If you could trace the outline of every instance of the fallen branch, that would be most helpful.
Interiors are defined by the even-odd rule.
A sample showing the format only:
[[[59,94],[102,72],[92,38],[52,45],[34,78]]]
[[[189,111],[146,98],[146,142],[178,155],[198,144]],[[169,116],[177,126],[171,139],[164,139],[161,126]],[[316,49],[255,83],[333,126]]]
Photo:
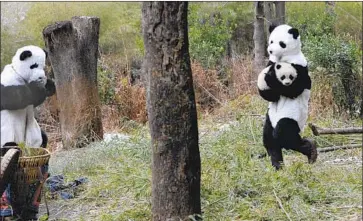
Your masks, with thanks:
[[[277,203],[278,201],[279,206],[283,211],[287,217],[289,221],[292,221],[289,215],[285,209],[284,208],[281,201],[277,195],[274,189],[273,192],[275,196]]]
[[[350,145],[341,146],[337,146],[322,148],[318,149],[319,154],[320,153],[325,152],[329,152],[337,150],[343,150],[348,149],[361,148],[362,146],[362,144],[352,144]]]
[[[327,134],[350,134],[363,133],[363,128],[355,128],[357,127],[349,128],[320,128],[315,125],[311,123],[309,123],[309,127],[310,127],[314,135],[317,136]]]

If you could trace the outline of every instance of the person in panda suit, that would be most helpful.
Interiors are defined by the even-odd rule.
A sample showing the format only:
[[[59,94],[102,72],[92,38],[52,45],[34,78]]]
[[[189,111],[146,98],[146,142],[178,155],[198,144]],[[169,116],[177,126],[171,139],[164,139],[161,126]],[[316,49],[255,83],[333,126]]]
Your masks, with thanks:
[[[43,103],[46,98],[55,94],[55,85],[53,81],[46,78],[44,70],[46,56],[46,52],[39,47],[30,45],[18,49],[15,55],[12,59],[12,63],[5,66],[1,74],[1,147],[10,146],[15,146],[20,143],[25,143],[26,146],[33,147],[41,147],[45,148],[47,145],[47,135],[39,126],[34,116],[35,107]],[[0,211],[0,216],[16,216],[22,220],[37,220],[37,215],[39,206],[40,198],[39,194],[42,186],[40,182],[29,184],[17,182],[17,187],[8,186],[2,198],[8,200],[2,203],[2,207]],[[43,177],[47,172],[47,165],[42,168]],[[13,200],[14,195],[17,200]],[[23,193],[16,192],[19,190]],[[13,194],[8,194],[13,191]]]
[[[41,130],[34,116],[34,108],[43,103],[47,96],[52,96],[55,92],[55,86],[53,81],[46,78],[44,70],[46,55],[45,50],[33,45],[20,48],[12,59],[12,63],[5,66],[1,74],[1,146],[9,146],[18,144],[24,142],[26,146],[33,147],[46,147],[47,139],[45,132]]]
[[[263,142],[271,159],[272,165],[279,170],[283,162],[282,149],[291,149],[299,152],[307,156],[309,163],[314,163],[317,158],[317,152],[315,142],[309,139],[301,138],[300,133],[303,129],[308,117],[308,103],[310,98],[311,80],[308,71],[307,61],[301,50],[300,34],[298,30],[288,25],[282,25],[275,27],[270,27],[269,45],[267,49],[269,56],[269,61],[267,67],[258,75],[258,89],[261,97],[270,102],[264,126],[263,137]]]

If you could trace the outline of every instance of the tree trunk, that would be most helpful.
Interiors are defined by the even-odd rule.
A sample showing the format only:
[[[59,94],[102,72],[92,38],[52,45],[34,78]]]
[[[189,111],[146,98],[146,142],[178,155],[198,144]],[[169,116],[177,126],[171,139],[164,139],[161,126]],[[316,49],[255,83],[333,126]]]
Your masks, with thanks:
[[[335,12],[335,2],[331,1],[326,1],[325,4],[326,8],[326,12],[331,16],[335,16],[336,15]]]
[[[275,25],[278,25],[285,24],[285,2],[283,1],[276,1],[275,3],[274,1],[275,7],[275,16],[276,16],[274,20],[275,20]]]
[[[262,70],[265,65],[265,60],[264,62],[265,56],[265,51],[266,45],[264,33],[264,18],[263,20],[264,15],[264,11],[263,2],[255,2],[255,11],[254,32],[254,37],[253,35],[254,43],[254,73],[258,73]]]
[[[49,57],[54,73],[60,112],[60,120],[62,135],[62,140],[64,148],[81,147],[94,140],[103,138],[103,133],[101,117],[100,104],[97,85],[97,68],[98,46],[100,19],[95,17],[83,17],[74,17],[69,21],[57,22],[57,23],[46,27],[43,31],[43,35],[46,46],[49,52]]]
[[[144,70],[147,80],[147,105],[152,145],[152,206],[153,220],[187,220],[188,216],[195,214],[201,214],[200,189],[201,165],[198,141],[197,115],[189,53],[187,14],[188,2],[144,2],[142,9],[143,32],[145,49]]]
[[[273,2],[264,2],[264,13],[266,21],[265,24],[266,42],[268,39],[270,34],[269,31],[269,26],[273,25],[273,17],[274,13]],[[266,52],[267,54],[267,49]]]

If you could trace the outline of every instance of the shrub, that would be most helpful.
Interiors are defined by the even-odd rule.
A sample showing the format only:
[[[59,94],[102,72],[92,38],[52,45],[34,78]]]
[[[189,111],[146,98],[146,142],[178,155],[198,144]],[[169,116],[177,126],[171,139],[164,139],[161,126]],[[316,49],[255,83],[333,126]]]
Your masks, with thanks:
[[[329,74],[334,80],[333,85],[332,83],[334,102],[336,103],[340,110],[346,110],[351,115],[355,114],[360,112],[361,92],[361,81],[362,75],[361,62],[360,58],[362,53],[358,46],[355,42],[343,40],[339,37],[334,36],[330,34],[324,34],[326,35],[316,36],[308,35],[305,42],[304,51],[309,61],[310,68],[313,72],[319,67],[326,69],[328,71],[326,72],[317,71],[316,74]]]
[[[249,48],[249,42],[252,42],[252,37],[253,33],[248,33],[245,31],[248,26],[247,22],[253,20],[253,7],[251,2],[226,2],[220,3],[216,2],[210,3],[194,3],[194,2],[189,5],[189,15],[188,13],[190,52],[191,59],[201,63],[204,68],[215,68],[221,61],[228,51],[229,54],[232,40],[234,43],[234,48],[238,51],[242,50],[242,48]],[[243,31],[239,30],[243,27]]]

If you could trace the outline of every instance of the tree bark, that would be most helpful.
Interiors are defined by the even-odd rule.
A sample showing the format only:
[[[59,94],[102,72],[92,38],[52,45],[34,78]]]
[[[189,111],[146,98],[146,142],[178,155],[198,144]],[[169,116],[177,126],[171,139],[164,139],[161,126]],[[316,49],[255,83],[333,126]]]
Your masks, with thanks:
[[[98,46],[100,19],[95,17],[83,17],[74,17],[69,21],[58,22],[52,25],[47,26],[43,31],[43,35],[47,49],[48,49],[50,62],[54,73],[60,111],[59,115],[62,134],[62,140],[64,148],[81,147],[94,140],[103,138],[103,133],[101,117],[100,104],[97,85],[97,68]]]
[[[285,24],[285,2],[283,1],[276,1],[275,3],[274,1],[275,7],[275,17],[274,22],[275,20],[275,25],[278,25]]]
[[[264,15],[264,11],[263,2],[255,2],[255,11],[254,32],[254,37],[253,35],[254,43],[254,73],[258,73],[262,70],[265,65],[265,60],[264,62],[265,56],[265,52],[266,44],[264,32],[264,18],[263,20]]]
[[[274,13],[273,2],[264,2],[264,13],[266,21],[265,24],[266,42],[268,39],[270,34],[269,32],[269,28],[272,24],[273,26],[273,17]],[[267,49],[266,52],[267,54]]]
[[[144,70],[147,80],[147,105],[152,145],[152,206],[153,220],[185,220],[191,215],[198,219],[195,214],[201,214],[200,189],[201,165],[198,141],[197,115],[189,53],[187,14],[188,2],[144,2],[142,9],[143,32],[145,49]]]
[[[315,125],[311,123],[309,123],[309,127],[310,127],[314,135],[317,136],[327,134],[356,134],[363,133],[363,129],[361,128],[354,127],[352,128],[320,128]]]
[[[319,148],[318,151],[320,153],[329,152],[339,150],[353,149],[356,148],[362,148],[362,144],[350,144],[352,145],[336,146],[331,147]]]
[[[335,11],[335,2],[331,1],[326,1],[325,4],[326,8],[326,12],[331,16],[336,16]]]

